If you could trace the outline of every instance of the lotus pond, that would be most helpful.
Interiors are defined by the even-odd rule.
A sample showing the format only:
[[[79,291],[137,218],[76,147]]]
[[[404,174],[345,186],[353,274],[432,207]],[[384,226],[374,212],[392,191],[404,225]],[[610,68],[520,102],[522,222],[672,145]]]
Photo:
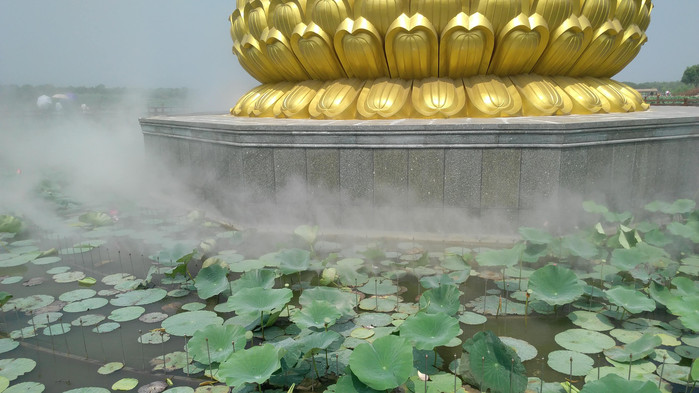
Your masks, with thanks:
[[[594,225],[576,232],[555,235],[540,228],[519,228],[519,240],[497,244],[422,242],[414,239],[356,238],[324,234],[322,228],[304,225],[286,233],[269,233],[208,218],[201,211],[173,214],[142,207],[120,206],[119,211],[71,203],[54,192],[49,195],[64,221],[64,229],[53,233],[10,212],[0,212],[0,354],[0,392],[45,392],[98,393],[111,391],[168,392],[289,392],[312,391],[334,393],[407,392],[591,393],[606,392],[683,392],[692,390],[699,375],[699,295],[699,212],[694,201],[652,202],[636,213],[615,213],[591,201],[582,204]]]

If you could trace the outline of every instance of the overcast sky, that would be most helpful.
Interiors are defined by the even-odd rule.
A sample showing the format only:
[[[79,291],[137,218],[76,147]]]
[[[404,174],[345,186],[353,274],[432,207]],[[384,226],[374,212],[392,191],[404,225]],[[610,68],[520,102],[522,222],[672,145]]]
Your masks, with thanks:
[[[91,86],[103,84],[109,87],[125,86],[150,87],[186,87],[209,91],[214,95],[231,95],[235,97],[258,83],[244,72],[231,52],[228,16],[235,8],[234,0],[0,0],[0,84],[53,84],[59,86]],[[679,80],[685,67],[699,63],[699,0],[656,0],[648,35],[649,40],[637,58],[614,79],[634,82]]]

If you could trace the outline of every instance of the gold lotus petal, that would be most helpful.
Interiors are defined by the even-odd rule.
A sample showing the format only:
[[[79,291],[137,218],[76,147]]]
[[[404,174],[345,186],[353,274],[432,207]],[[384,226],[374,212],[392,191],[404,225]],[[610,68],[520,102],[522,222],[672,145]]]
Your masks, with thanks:
[[[306,0],[271,0],[270,5],[270,24],[278,30],[288,39],[290,38],[295,28],[299,23],[303,23],[305,19],[305,14]]]
[[[603,96],[595,89],[582,82],[576,78],[560,76],[551,77],[568,95],[572,99],[573,105],[572,113],[577,114],[587,114],[603,112],[610,113],[610,105],[607,99]]]
[[[621,30],[621,26],[618,21],[605,23],[593,33],[593,37],[590,43],[585,49],[577,61],[566,74],[570,76],[581,76],[586,75],[593,70],[619,46],[623,37],[619,33]]]
[[[231,114],[237,116],[250,116],[251,113],[256,101],[261,96],[262,92],[270,86],[269,84],[264,84],[259,86],[258,86],[249,91],[240,98],[236,104],[230,111]]]
[[[467,112],[469,117],[493,117],[516,116],[520,114],[522,109],[522,101],[518,91],[509,78],[502,78],[492,75],[480,75],[462,79],[467,95]]]
[[[630,87],[625,84],[615,81],[611,79],[604,80],[609,84],[613,86],[625,96],[634,106],[636,111],[644,111],[649,109],[650,105],[644,102],[642,95],[636,90]]]
[[[651,0],[642,0],[642,5],[639,9],[638,14],[635,19],[634,22],[641,30],[645,32],[649,25],[650,21],[650,17],[653,6]]]
[[[253,0],[245,5],[244,10],[244,18],[247,23],[248,29],[250,33],[254,38],[259,40],[264,29],[268,27],[267,18],[270,2],[267,0]]]
[[[342,21],[351,15],[352,4],[347,0],[312,0],[309,5],[307,18],[308,22],[312,22],[319,26],[326,33],[331,36],[334,35],[337,28]]]
[[[428,19],[419,13],[409,17],[403,14],[392,23],[386,35],[386,55],[391,78],[414,79],[420,79],[438,75],[439,58],[437,54],[439,50],[437,32]]]
[[[465,89],[461,80],[456,81],[449,78],[429,78],[414,82],[411,96],[413,107],[421,116],[426,118],[437,117],[445,118],[457,116],[459,114],[464,114],[466,99]]]
[[[406,0],[356,0],[354,4],[354,13],[353,18],[356,19],[362,17],[368,20],[375,27],[382,37],[384,36],[391,23],[402,14],[409,12],[409,2]]]
[[[581,15],[585,16],[589,21],[594,31],[597,30],[612,19],[616,9],[617,0],[585,0],[581,11]]]
[[[501,0],[472,0],[469,12],[477,12],[482,14],[492,23],[495,33],[499,34],[500,30],[513,19],[524,12],[528,12],[529,2],[528,0],[523,1]]]
[[[603,77],[611,77],[623,69],[638,53],[647,40],[646,36],[637,26],[633,25],[624,31],[620,44],[614,50],[594,71],[589,73],[590,76]]]
[[[549,32],[545,22],[542,17],[536,14],[528,18],[524,14],[520,14],[506,25],[499,33],[496,42],[495,51],[488,72],[501,76],[521,74],[530,72],[544,51],[548,42]]]
[[[327,80],[338,79],[346,77],[345,71],[340,64],[335,52],[332,41],[328,35],[314,22],[308,25],[299,24],[292,34],[291,43],[292,48],[295,54],[311,78],[316,79]]]
[[[334,46],[338,57],[347,75],[352,78],[371,79],[388,76],[388,67],[383,48],[382,36],[367,19],[361,18],[353,21],[348,18],[338,28],[338,30],[334,37]]]
[[[608,100],[610,104],[610,112],[629,112],[634,110],[634,104],[626,98],[624,94],[611,84],[607,83],[604,79],[588,77],[585,77],[581,79],[590,86],[594,88]]]
[[[308,108],[311,117],[316,118],[343,119],[350,119],[355,118],[357,110],[356,102],[359,94],[362,88],[366,82],[358,79],[341,79],[327,83],[322,87],[311,101]]]
[[[273,84],[262,90],[260,95],[255,102],[252,108],[251,116],[260,117],[274,117],[274,107],[277,101],[287,93],[294,86],[294,82],[278,82],[280,83]]]
[[[519,91],[522,98],[523,108],[523,115],[528,116],[545,116],[557,114],[569,114],[573,106],[571,99],[562,90],[552,83],[540,76],[531,74],[527,75],[510,76],[510,78]]]
[[[543,17],[546,21],[549,29],[553,31],[558,28],[561,24],[573,15],[580,15],[580,0],[535,0],[532,9],[534,11]]]
[[[581,55],[592,39],[592,29],[586,17],[577,18],[576,16],[572,16],[565,21],[551,34],[549,43],[533,70],[534,73],[545,75],[560,75],[572,67]]]
[[[464,11],[463,2],[460,0],[410,0],[410,13],[414,14],[418,13],[424,16],[430,21],[437,32],[440,33],[450,20],[457,14]]]
[[[308,109],[309,104],[323,86],[326,82],[314,80],[307,80],[297,84],[276,103],[274,107],[274,117],[301,118],[309,118],[310,116]]]
[[[362,89],[358,99],[357,109],[359,114],[366,118],[388,118],[401,117],[406,114],[404,110],[409,109],[408,98],[413,81],[398,79],[380,78],[375,80],[367,82]]]
[[[240,53],[242,53],[247,63],[251,68],[262,71],[265,73],[263,82],[278,82],[285,79],[279,71],[274,65],[274,63],[270,60],[260,44],[261,43],[249,34],[242,39],[240,46]]]
[[[276,82],[273,75],[270,75],[266,69],[262,68],[258,68],[259,64],[255,60],[257,58],[250,58],[246,55],[249,50],[244,50],[241,42],[234,42],[232,49],[242,67],[254,78],[263,83],[269,83]],[[254,40],[249,34],[243,37],[243,41],[247,43],[249,37]]]
[[[492,25],[482,14],[476,13],[470,16],[462,12],[456,15],[446,26],[440,38],[440,54],[439,72],[442,77],[459,78],[482,74],[486,72],[492,56],[495,39]]]
[[[266,54],[270,62],[275,65],[278,72],[288,81],[299,81],[309,79],[309,75],[305,71],[303,67],[295,55],[288,41],[280,31],[275,28],[268,29],[263,33],[261,45],[262,49]]]
[[[629,27],[634,21],[638,14],[639,10],[641,6],[641,0],[617,0],[617,4],[616,11],[614,15],[614,18],[618,19],[621,24],[623,28]]]
[[[229,16],[229,20],[231,24],[230,32],[232,40],[235,42],[240,42],[244,35],[248,33],[247,26],[241,10],[237,9]]]

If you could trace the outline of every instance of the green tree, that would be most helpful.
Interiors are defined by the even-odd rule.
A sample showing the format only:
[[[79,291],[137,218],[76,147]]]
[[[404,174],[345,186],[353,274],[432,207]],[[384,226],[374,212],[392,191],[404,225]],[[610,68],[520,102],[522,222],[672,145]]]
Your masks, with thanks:
[[[697,64],[686,68],[683,74],[681,81],[686,84],[692,85],[695,87],[699,86],[699,64]]]

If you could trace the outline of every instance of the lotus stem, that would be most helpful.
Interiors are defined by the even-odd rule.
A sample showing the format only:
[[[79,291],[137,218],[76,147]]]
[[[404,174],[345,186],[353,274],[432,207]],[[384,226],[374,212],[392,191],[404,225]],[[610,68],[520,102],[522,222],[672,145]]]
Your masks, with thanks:
[[[427,368],[428,356],[426,353],[425,358],[425,370],[424,387],[424,391],[427,392],[427,381],[429,378],[427,374]],[[436,351],[435,353],[435,366],[436,364]]]
[[[317,368],[317,366],[315,360],[315,354],[313,354],[312,357],[312,362],[313,366],[316,376],[317,380],[321,379],[320,378]]]
[[[500,311],[502,307],[502,295],[499,295],[498,306],[496,312],[496,318],[500,317],[499,316]]]
[[[259,383],[257,384],[258,390],[259,393],[263,393],[261,389],[261,384]]]
[[[538,393],[543,393],[543,382],[544,384],[543,378],[543,374],[545,358],[542,357],[541,360],[540,380],[540,392]]]
[[[514,366],[514,358],[511,358],[511,366],[509,382],[509,392],[511,393],[512,391],[512,378]]]
[[[339,379],[339,356],[340,355],[336,354],[336,369],[337,375]]]
[[[573,359],[571,355],[570,360],[570,370],[569,377],[568,381],[569,393],[572,393],[572,375],[573,363]]]
[[[631,353],[629,356],[629,365],[628,380],[630,380],[631,374],[632,364],[633,360],[633,356]]]
[[[143,364],[143,366],[144,371],[146,368],[145,364],[144,349],[144,345],[142,337],[142,330],[139,329],[138,331],[141,344],[142,366]]]
[[[329,369],[328,351],[327,348],[324,350],[325,352],[326,367],[325,369],[324,376],[327,376],[327,373]]]
[[[209,342],[208,338],[205,338],[206,348],[207,346],[207,352],[209,364],[210,377],[212,380],[212,381],[214,380],[213,375],[211,363],[211,358],[210,351]]]
[[[184,346],[186,358],[186,373],[188,377],[189,375],[189,364],[188,347],[187,336],[185,333],[184,338],[185,344]],[[235,349],[234,350],[235,352]]]
[[[528,314],[528,305],[530,297],[530,293],[528,291],[524,293],[526,298],[525,303],[525,320],[526,322],[526,317]]]
[[[263,340],[265,339],[264,332],[263,312],[264,311],[261,311],[261,315],[260,319],[261,329],[262,338]]]
[[[121,255],[120,250],[118,250],[118,255],[119,265],[123,270],[123,267]]]
[[[664,355],[663,357],[663,361],[661,365],[661,370],[659,375],[660,377],[658,384],[658,385],[659,390],[661,385],[663,373],[664,372],[664,368],[667,356],[668,355]]]

